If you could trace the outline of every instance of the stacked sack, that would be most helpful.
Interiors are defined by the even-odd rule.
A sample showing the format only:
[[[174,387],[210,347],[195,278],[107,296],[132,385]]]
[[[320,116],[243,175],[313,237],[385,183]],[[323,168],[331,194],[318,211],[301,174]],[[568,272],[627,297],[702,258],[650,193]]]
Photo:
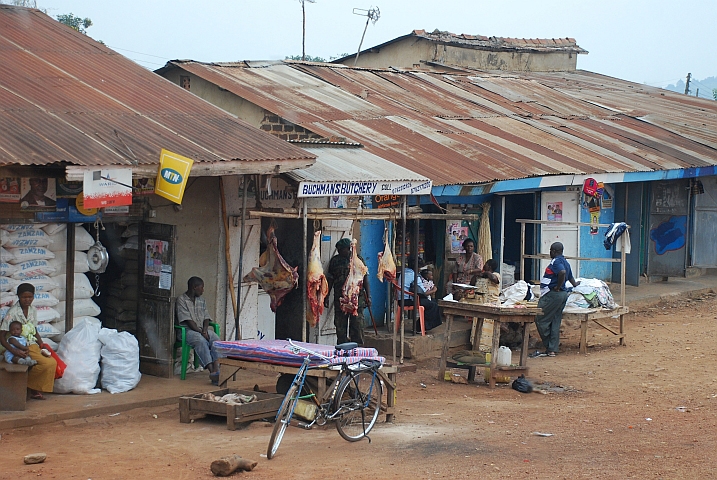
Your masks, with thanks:
[[[60,302],[52,292],[57,289],[58,283],[51,277],[57,271],[53,263],[55,254],[50,247],[53,242],[53,237],[44,229],[48,226],[44,224],[9,224],[0,226],[0,241],[2,245],[0,252],[0,319],[17,300],[16,291],[18,285],[22,283],[31,283],[35,288],[35,296],[33,304],[37,309],[38,330],[42,337],[48,337],[52,338],[62,333],[51,324],[58,321],[60,317],[56,309]],[[52,346],[54,342],[48,342]]]
[[[138,257],[138,224],[130,224],[121,235],[123,243],[119,248],[119,255],[122,260],[122,272],[119,278],[112,281],[106,291],[108,297],[106,305],[102,315],[103,325],[114,328],[121,332],[136,334],[138,287]]]
[[[50,276],[57,286],[50,293],[59,301],[55,307],[57,318],[51,322],[51,327],[43,327],[48,330],[47,335],[55,335],[51,338],[59,341],[66,331],[65,323],[65,313],[67,294],[65,290],[67,272],[67,224],[49,224],[42,228],[50,236],[51,242],[49,248],[54,254],[54,258],[48,262],[55,270]],[[92,236],[80,225],[75,225],[75,264],[73,269],[74,279],[73,325],[85,317],[97,317],[100,313],[100,308],[92,299],[94,292],[89,278],[85,273],[90,271],[86,252],[94,243]]]

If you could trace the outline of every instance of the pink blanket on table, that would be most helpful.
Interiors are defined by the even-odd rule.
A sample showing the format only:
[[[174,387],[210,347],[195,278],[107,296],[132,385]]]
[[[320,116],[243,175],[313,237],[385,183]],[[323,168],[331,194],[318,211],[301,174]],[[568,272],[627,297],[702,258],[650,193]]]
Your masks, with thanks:
[[[244,340],[242,341],[217,341],[213,344],[217,354],[221,357],[279,365],[299,367],[308,354],[311,359],[311,366],[316,366],[329,364],[350,363],[355,363],[363,359],[371,359],[385,362],[385,358],[378,356],[377,349],[361,347],[346,351],[337,351],[334,346],[300,342],[292,342],[295,344],[329,358],[329,362],[315,355],[302,351],[298,353],[292,353],[290,343],[285,340]]]

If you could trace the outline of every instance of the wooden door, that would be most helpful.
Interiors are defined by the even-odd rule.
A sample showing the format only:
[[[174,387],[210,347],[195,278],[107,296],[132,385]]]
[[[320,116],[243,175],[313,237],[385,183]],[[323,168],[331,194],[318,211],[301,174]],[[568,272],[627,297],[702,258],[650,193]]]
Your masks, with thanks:
[[[140,371],[145,374],[168,378],[173,375],[172,349],[175,340],[173,306],[174,302],[176,226],[142,222],[140,226],[139,245],[140,249],[139,288],[137,334],[140,350]]]

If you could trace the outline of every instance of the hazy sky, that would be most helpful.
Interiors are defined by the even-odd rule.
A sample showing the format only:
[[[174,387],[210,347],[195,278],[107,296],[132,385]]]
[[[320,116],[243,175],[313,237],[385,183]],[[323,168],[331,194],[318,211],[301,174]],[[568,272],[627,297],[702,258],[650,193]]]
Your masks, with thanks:
[[[694,0],[685,8],[685,3],[673,0],[463,0],[317,0],[312,4],[307,1],[306,54],[327,58],[357,51],[366,18],[351,14],[354,8],[380,7],[381,17],[375,25],[369,25],[363,47],[376,45],[418,29],[508,37],[543,38],[574,37],[580,46],[591,53],[578,56],[578,68],[650,85],[664,86],[686,76],[689,71],[698,79],[717,75],[717,43],[716,38],[717,0]],[[38,0],[38,6],[53,16],[68,13],[91,18],[94,24],[88,31],[89,35],[148,68],[155,69],[171,59],[191,59],[201,61],[225,61],[282,59],[286,56],[301,54],[301,5],[299,0],[122,0]]]

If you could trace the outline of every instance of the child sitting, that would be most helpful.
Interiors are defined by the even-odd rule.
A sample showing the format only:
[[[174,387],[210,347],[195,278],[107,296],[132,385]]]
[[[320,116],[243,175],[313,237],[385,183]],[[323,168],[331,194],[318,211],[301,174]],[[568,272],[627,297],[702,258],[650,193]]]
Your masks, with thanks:
[[[436,293],[437,289],[433,281],[433,272],[430,268],[426,267],[421,267],[420,274],[424,291],[427,296],[428,300],[432,300],[432,295]]]
[[[27,339],[22,334],[22,329],[23,327],[21,323],[17,321],[12,321],[9,326],[9,333],[10,335],[7,339],[8,343],[17,349],[27,353],[29,350]],[[32,366],[37,364],[37,361],[29,357],[22,358],[12,354],[8,349],[4,353],[6,362],[11,363]]]

